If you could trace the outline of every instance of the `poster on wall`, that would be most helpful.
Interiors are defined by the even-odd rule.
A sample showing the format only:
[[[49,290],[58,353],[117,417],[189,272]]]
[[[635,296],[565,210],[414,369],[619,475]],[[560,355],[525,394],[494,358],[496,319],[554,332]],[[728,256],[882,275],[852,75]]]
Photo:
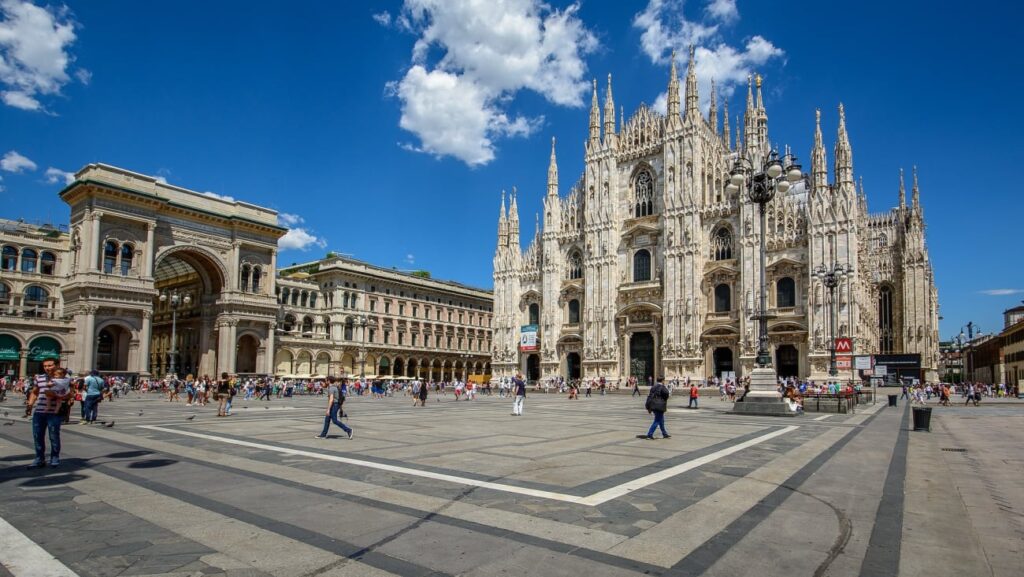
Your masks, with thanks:
[[[520,344],[520,351],[538,351],[538,325],[524,325],[521,327]]]

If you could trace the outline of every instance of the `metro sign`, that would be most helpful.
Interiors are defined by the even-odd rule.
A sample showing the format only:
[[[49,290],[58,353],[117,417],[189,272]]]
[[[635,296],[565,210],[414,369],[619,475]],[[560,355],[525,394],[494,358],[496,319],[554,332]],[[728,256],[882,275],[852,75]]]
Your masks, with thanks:
[[[843,354],[847,355],[852,354],[852,342],[850,338],[835,338],[835,352],[838,354]]]

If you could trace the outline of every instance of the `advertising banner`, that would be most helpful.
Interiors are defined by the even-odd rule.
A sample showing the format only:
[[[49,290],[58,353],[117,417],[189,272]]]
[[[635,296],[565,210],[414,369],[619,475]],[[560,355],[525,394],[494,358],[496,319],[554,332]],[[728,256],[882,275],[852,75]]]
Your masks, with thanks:
[[[873,365],[873,358],[869,355],[863,355],[854,357],[854,368],[861,370],[868,370],[872,369]]]
[[[520,344],[520,351],[538,351],[538,325],[525,325],[521,327]]]

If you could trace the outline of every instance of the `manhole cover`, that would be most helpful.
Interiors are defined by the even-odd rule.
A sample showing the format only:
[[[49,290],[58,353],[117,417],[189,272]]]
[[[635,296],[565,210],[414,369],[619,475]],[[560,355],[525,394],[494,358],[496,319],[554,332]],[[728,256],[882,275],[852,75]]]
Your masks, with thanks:
[[[940,450],[947,452],[956,452],[963,453],[967,452],[967,449],[963,448],[943,448]]]

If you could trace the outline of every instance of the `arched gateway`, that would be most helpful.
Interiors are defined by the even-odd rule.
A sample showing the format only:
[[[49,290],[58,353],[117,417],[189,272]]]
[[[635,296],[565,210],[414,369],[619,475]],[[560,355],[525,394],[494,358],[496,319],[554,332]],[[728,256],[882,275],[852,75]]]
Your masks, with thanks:
[[[278,308],[275,295],[275,275],[262,273],[276,270],[277,240],[287,231],[278,225],[276,212],[238,201],[228,200],[157,182],[151,177],[100,164],[92,164],[79,173],[76,181],[61,192],[61,198],[72,207],[69,281],[62,286],[65,308],[75,323],[75,344],[67,363],[78,372],[102,366],[108,372],[144,375],[165,375],[173,365],[178,374],[215,375],[220,372],[275,373],[274,342]]]

